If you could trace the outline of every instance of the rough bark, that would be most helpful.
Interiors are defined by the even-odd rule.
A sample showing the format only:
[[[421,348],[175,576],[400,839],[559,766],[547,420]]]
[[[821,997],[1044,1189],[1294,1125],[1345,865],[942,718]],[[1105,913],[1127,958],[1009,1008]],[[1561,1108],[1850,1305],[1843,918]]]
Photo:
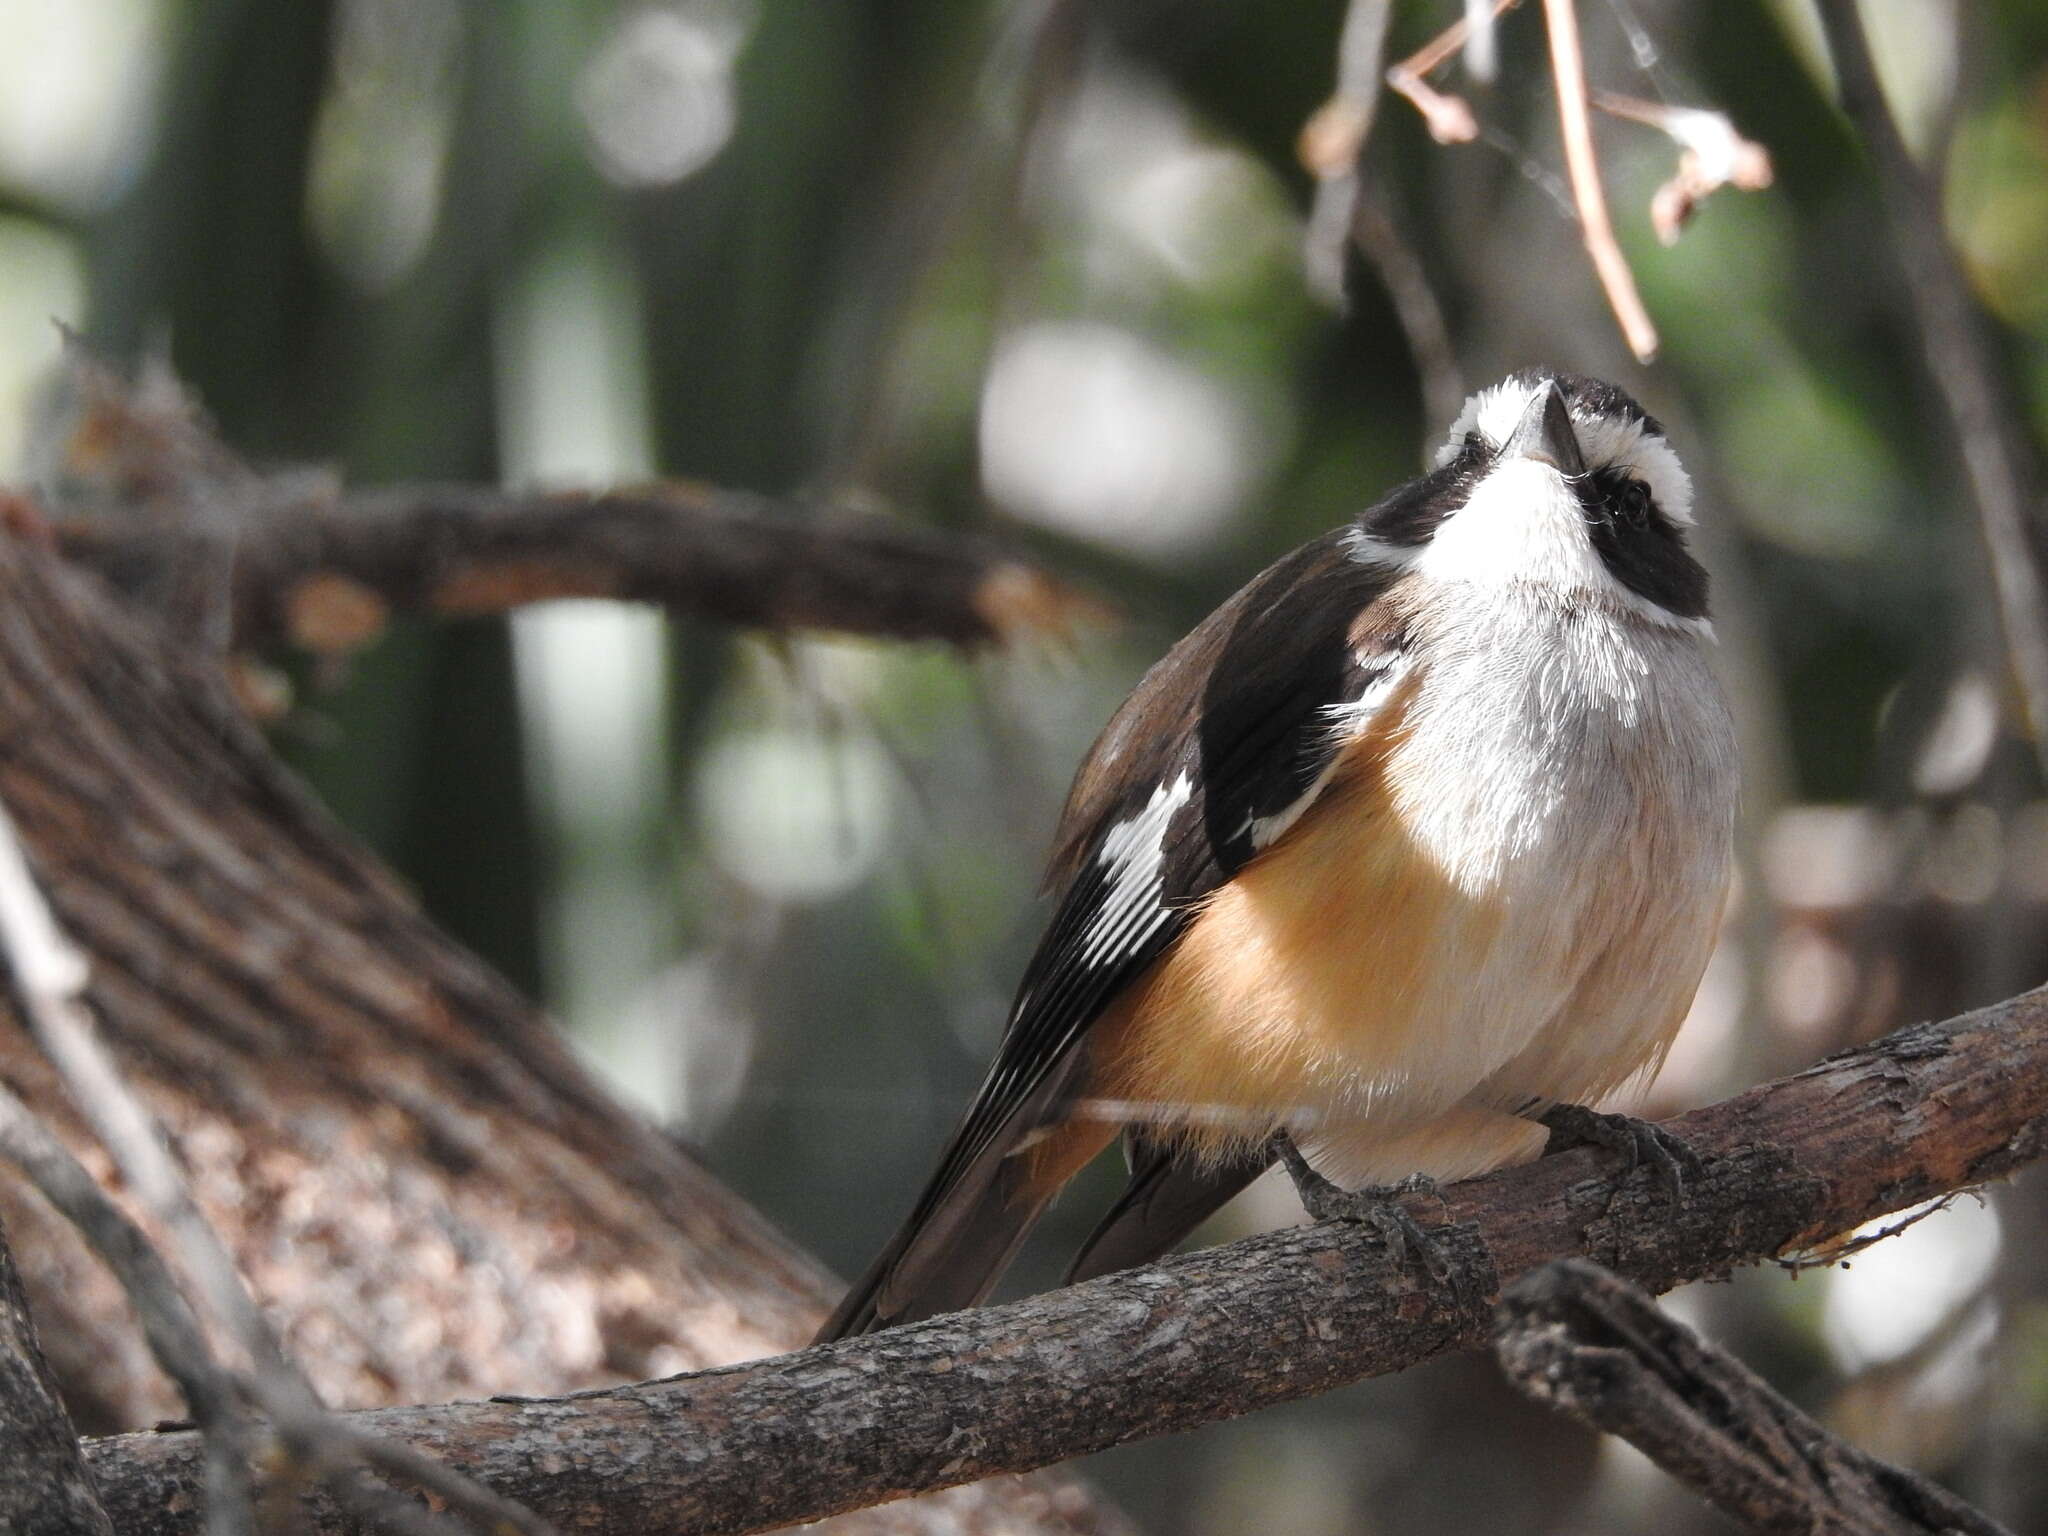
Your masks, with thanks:
[[[1660,1466],[1752,1531],[1784,1536],[2011,1536],[2004,1527],[1923,1476],[1878,1459],[1841,1439],[1776,1392],[1745,1365],[1667,1315],[1640,1289],[1585,1261],[1563,1259],[1525,1275],[1503,1294],[1495,1351],[1506,1373],[1530,1396],[1628,1440]]]
[[[427,922],[398,883],[355,845],[277,764],[209,667],[188,663],[83,579],[24,541],[0,538],[0,791],[61,922],[94,959],[91,1002],[126,1073],[167,1128],[194,1191],[287,1344],[331,1403],[356,1407],[504,1391],[557,1392],[769,1354],[801,1342],[820,1318],[831,1282],[680,1149],[603,1096],[526,1001]],[[12,1174],[0,1172],[0,1200],[51,1363],[77,1421],[99,1431],[133,1426],[184,1411],[148,1358],[120,1293],[65,1224]],[[966,1492],[861,1529],[1095,1528],[1112,1519],[1066,1484],[1005,1485]],[[0,1017],[0,1081],[41,1112],[103,1181],[109,1168],[10,1010]]]
[[[4,1231],[0,1229],[0,1469],[0,1530],[16,1536],[113,1536],[113,1525],[100,1505],[79,1449],[76,1434],[57,1394],[56,1382],[42,1354]]]
[[[323,652],[350,649],[375,637],[393,611],[475,616],[552,598],[599,597],[650,603],[736,625],[834,631],[971,646],[1014,641],[1037,631],[1059,631],[1101,609],[1041,570],[989,541],[873,516],[785,506],[748,494],[677,481],[637,491],[512,493],[476,486],[408,486],[333,496],[271,488],[232,537],[230,596],[236,641],[258,645],[285,639]],[[149,583],[219,534],[67,514],[56,525],[62,552],[127,589]]]
[[[509,1400],[374,1412],[375,1430],[417,1443],[580,1532],[717,1533],[757,1530],[998,1473],[1029,1468],[1295,1399],[1489,1340],[1492,1296],[1516,1276],[1557,1257],[1583,1254],[1652,1289],[1819,1247],[1855,1225],[1949,1190],[2004,1176],[2048,1149],[2048,987],[1943,1024],[1917,1026],[1670,1123],[1707,1161],[1676,1209],[1650,1169],[1616,1180],[1608,1154],[1579,1150],[1473,1180],[1410,1206],[1420,1218],[1442,1221],[1450,1282],[1425,1287],[1362,1225],[1337,1223],[1274,1233],[998,1308],[949,1316],[776,1359],[569,1399]],[[191,1435],[139,1435],[96,1444],[90,1454],[110,1509],[137,1534],[193,1531],[178,1507],[198,1469]],[[319,1532],[348,1530],[332,1509],[314,1505],[310,1519]]]

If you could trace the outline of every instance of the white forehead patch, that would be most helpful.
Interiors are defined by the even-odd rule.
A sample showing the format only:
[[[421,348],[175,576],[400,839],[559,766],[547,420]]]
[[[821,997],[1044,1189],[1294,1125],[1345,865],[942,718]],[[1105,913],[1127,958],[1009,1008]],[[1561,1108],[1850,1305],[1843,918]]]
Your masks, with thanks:
[[[1588,469],[1622,468],[1645,482],[1658,508],[1677,525],[1693,524],[1691,479],[1663,437],[1647,429],[1643,423],[1618,412],[1594,413],[1582,402],[1573,402],[1570,414]],[[1512,433],[1529,404],[1546,384],[1510,379],[1470,396],[1435,456],[1434,463],[1440,468],[1459,452],[1468,433],[1477,431],[1489,448],[1498,449]]]

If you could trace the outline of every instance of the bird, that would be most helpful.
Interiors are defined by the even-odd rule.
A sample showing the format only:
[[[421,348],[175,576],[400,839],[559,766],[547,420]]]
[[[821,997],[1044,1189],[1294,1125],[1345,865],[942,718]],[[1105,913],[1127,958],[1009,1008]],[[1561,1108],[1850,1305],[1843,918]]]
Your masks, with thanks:
[[[1395,1193],[1533,1158],[1556,1136],[1649,1152],[1679,1180],[1681,1144],[1636,1120],[1588,1108],[1653,1076],[1690,1006],[1714,944],[1731,877],[1739,763],[1731,716],[1711,665],[1707,573],[1688,548],[1692,485],[1660,423],[1613,383],[1530,367],[1469,398],[1426,472],[1252,578],[1157,661],[1113,715],[1079,767],[1053,841],[1054,915],[1024,973],[994,1060],[912,1212],[818,1335],[828,1341],[981,1304],[1059,1189],[1121,1135],[1130,1181],[1073,1260],[1069,1282],[1153,1261],[1281,1159],[1313,1216],[1379,1207]]]

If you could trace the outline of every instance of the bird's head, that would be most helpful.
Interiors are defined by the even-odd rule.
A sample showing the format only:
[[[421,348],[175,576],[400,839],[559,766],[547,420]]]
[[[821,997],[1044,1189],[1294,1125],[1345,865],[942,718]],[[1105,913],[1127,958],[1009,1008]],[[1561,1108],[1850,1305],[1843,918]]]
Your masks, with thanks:
[[[1530,368],[1470,397],[1435,456],[1433,469],[1361,514],[1352,541],[1358,558],[1408,565],[1435,581],[1546,588],[1565,598],[1593,594],[1658,623],[1706,631],[1707,576],[1686,547],[1684,531],[1692,522],[1692,483],[1657,423],[1624,390],[1600,380]]]

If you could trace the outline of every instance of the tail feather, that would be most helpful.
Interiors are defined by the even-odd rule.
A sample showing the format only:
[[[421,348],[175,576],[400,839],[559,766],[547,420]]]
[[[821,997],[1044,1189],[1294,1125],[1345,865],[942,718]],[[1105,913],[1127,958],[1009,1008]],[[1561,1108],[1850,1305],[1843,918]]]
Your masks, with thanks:
[[[1128,1138],[1131,1178],[1124,1193],[1084,1242],[1065,1278],[1069,1284],[1150,1262],[1166,1253],[1269,1168],[1273,1156],[1261,1149],[1221,1163],[1176,1159],[1170,1147],[1134,1133]]]
[[[1023,1170],[1014,1158],[998,1163],[975,1201],[955,1203],[948,1222],[907,1223],[851,1289],[817,1337],[816,1343],[852,1336],[978,1304],[996,1284],[1049,1201],[1050,1193],[1034,1199],[1024,1185]]]
[[[1033,1226],[1063,1184],[1106,1145],[1114,1132],[1107,1126],[1072,1122],[1044,1128],[1034,1138],[1006,1134],[955,1178],[928,1190],[913,1214],[842,1301],[814,1341],[823,1343],[980,1304],[997,1284]]]

